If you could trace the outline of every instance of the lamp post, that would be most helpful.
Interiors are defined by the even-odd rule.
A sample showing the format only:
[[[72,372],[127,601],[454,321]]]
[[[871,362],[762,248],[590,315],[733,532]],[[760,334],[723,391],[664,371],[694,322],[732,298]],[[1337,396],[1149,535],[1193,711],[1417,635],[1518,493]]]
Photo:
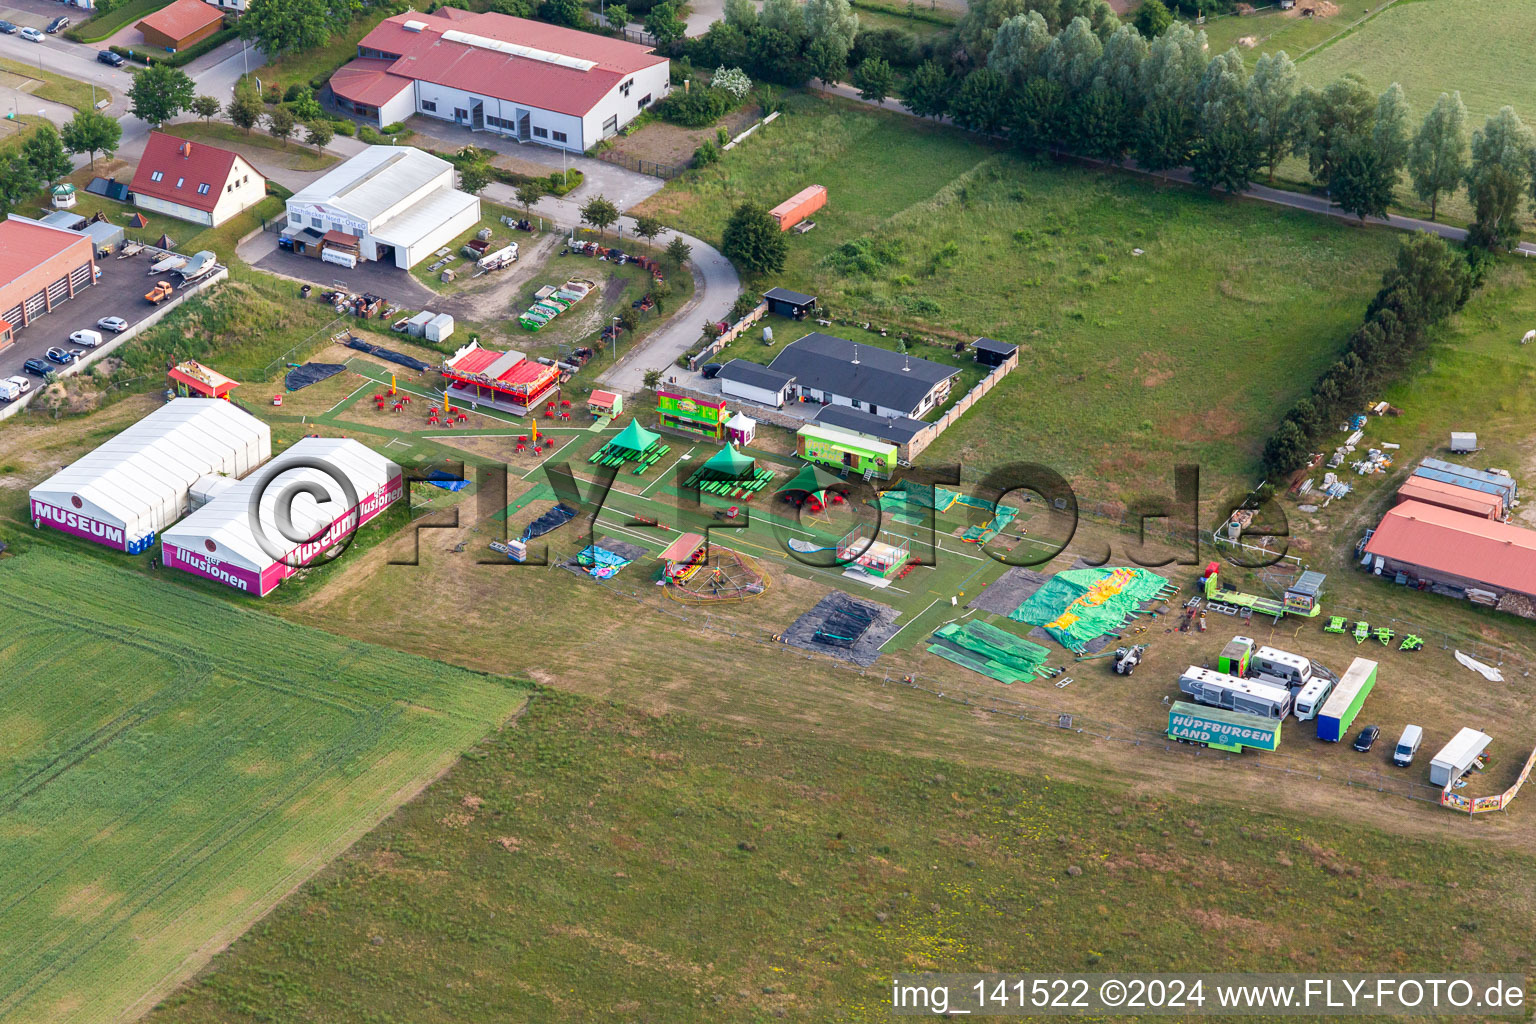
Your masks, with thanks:
[[[614,357],[613,361],[616,365],[618,351],[620,324],[620,318],[617,316],[612,317],[613,327],[613,345]]]

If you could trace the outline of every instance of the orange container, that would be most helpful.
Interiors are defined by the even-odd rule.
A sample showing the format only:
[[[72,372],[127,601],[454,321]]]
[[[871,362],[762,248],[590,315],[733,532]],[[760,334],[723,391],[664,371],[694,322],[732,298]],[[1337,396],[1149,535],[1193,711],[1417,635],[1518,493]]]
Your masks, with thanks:
[[[770,214],[778,224],[781,231],[786,231],[825,205],[827,201],[827,189],[820,185],[813,185],[801,191],[794,196],[770,210]]]

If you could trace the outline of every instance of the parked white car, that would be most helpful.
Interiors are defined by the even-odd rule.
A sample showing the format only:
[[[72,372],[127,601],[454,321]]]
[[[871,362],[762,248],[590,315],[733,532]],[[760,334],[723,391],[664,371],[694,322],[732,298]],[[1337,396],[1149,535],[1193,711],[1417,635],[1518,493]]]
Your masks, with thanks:
[[[120,333],[127,330],[130,325],[123,318],[117,317],[103,317],[97,321],[97,328],[115,333]]]
[[[45,34],[33,27],[23,27],[19,33],[20,37],[29,41],[41,43],[45,41]]]
[[[72,333],[69,337],[70,342],[90,348],[96,348],[104,342],[102,336],[99,331],[89,330],[79,330]]]

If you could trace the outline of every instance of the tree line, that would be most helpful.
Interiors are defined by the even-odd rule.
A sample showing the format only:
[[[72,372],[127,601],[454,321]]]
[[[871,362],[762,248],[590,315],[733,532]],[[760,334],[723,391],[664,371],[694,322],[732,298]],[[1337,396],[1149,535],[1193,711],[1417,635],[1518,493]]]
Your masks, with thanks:
[[[1111,162],[1133,159],[1140,169],[1156,172],[1187,166],[1198,185],[1238,193],[1258,179],[1274,180],[1277,167],[1291,155],[1306,159],[1309,173],[1339,207],[1361,218],[1384,215],[1404,177],[1435,219],[1442,202],[1464,191],[1475,214],[1472,241],[1487,248],[1508,247],[1518,236],[1521,205],[1536,200],[1536,138],[1512,108],[1504,107],[1473,131],[1459,93],[1444,93],[1419,121],[1397,83],[1376,96],[1352,73],[1320,89],[1302,83],[1296,65],[1284,51],[1261,55],[1251,72],[1237,48],[1212,57],[1204,34],[1175,19],[1161,0],[1146,0],[1132,24],[1119,19],[1105,0],[973,0],[950,40],[922,51],[903,32],[864,32],[846,0],[766,0],[759,14],[748,0],[727,0],[724,15],[705,35],[672,48],[695,66],[743,67],[757,78],[787,86],[847,81],[877,104],[895,96],[915,116],[948,117],[965,129],[1004,137],[1028,150],[1065,152]]]
[[[1426,347],[1429,330],[1463,306],[1481,280],[1492,257],[1484,249],[1470,248],[1459,254],[1438,237],[1419,231],[1404,240],[1393,263],[1384,274],[1381,287],[1367,308],[1363,323],[1351,336],[1341,357],[1324,372],[1308,395],[1297,401],[1264,446],[1263,463],[1271,478],[1286,476],[1310,462],[1315,440],[1359,411],[1377,388],[1410,363]]]

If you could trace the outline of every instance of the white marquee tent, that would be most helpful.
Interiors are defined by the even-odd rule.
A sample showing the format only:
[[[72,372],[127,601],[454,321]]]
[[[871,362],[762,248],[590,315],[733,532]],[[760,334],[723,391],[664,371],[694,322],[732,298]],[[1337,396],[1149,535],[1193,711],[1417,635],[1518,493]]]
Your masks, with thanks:
[[[225,400],[180,398],[156,410],[30,490],[32,520],[132,553],[139,553],[153,544],[155,536],[187,511],[191,484],[206,475],[242,476],[258,466],[271,455],[271,435],[269,426]]]
[[[304,438],[271,460],[266,467],[223,490],[177,525],[165,531],[162,539],[164,563],[264,597],[285,577],[349,535],[403,493],[401,467],[354,440],[338,438]],[[292,521],[285,536],[278,514],[281,505]],[[299,488],[314,486],[323,500]],[[305,543],[291,538],[314,538]],[[258,505],[253,518],[253,497]],[[268,542],[263,545],[258,529]]]

